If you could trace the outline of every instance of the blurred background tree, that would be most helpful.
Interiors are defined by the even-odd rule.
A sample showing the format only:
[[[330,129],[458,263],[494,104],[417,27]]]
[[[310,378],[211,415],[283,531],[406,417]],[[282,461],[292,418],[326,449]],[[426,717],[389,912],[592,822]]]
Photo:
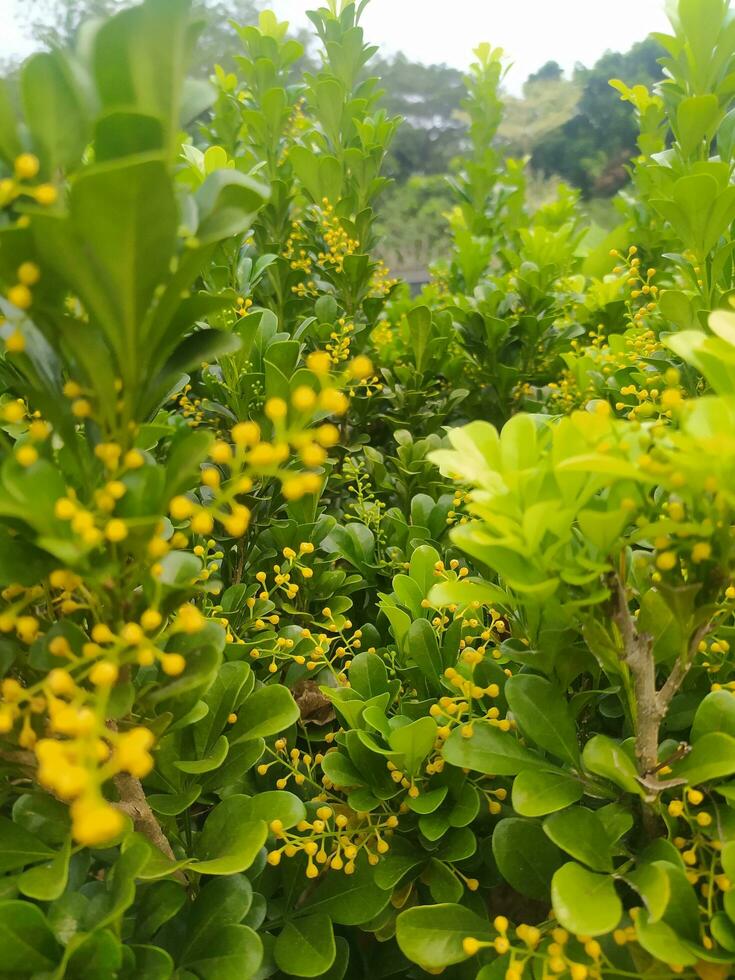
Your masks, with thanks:
[[[650,86],[663,76],[657,60],[661,52],[655,40],[645,40],[624,53],[608,52],[591,67],[577,65],[570,79],[556,61],[549,61],[528,77],[520,96],[507,95],[504,120],[498,134],[501,150],[513,157],[528,157],[534,200],[543,200],[560,179],[580,189],[595,220],[604,222],[611,207],[608,201],[628,180],[626,165],[636,151],[636,127],[632,110],[607,83],[615,76],[629,83]],[[384,240],[383,256],[396,271],[415,277],[446,250],[449,237],[445,215],[452,200],[443,177],[452,171],[452,161],[463,153],[467,127],[461,107],[465,92],[461,71],[443,64],[424,65],[399,53],[370,66],[380,78],[385,109],[404,118],[387,159],[387,173],[394,181],[382,198],[380,219]],[[206,79],[218,63],[230,71],[241,45],[229,22],[253,23],[268,0],[194,0],[206,16],[206,27],[196,47],[193,71]],[[132,4],[134,0],[26,0],[20,9],[24,27],[39,46],[72,44],[80,24],[91,18],[105,17]],[[309,31],[296,32],[306,49],[305,61],[312,60]]]

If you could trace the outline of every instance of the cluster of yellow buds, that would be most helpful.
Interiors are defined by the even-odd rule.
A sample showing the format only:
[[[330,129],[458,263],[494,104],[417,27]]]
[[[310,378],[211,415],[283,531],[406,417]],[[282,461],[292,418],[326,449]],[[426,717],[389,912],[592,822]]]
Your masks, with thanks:
[[[79,500],[73,488],[67,486],[65,495],[56,500],[54,510],[57,519],[68,524],[72,532],[87,549],[94,549],[106,542],[116,544],[128,538],[130,526],[128,520],[113,514],[128,490],[123,478],[128,471],[138,469],[145,461],[142,453],[135,449],[124,452],[117,443],[100,443],[95,448],[95,454],[109,472],[107,481],[95,490],[91,504],[86,506]]]
[[[610,255],[622,261],[613,271],[617,275],[624,275],[626,279],[626,285],[631,288],[630,299],[627,303],[627,313],[633,325],[640,325],[652,314],[658,309],[659,288],[653,282],[656,275],[656,268],[643,269],[637,246],[631,245],[625,253],[619,251],[615,249],[611,250]]]
[[[352,336],[354,332],[354,325],[350,323],[342,316],[337,322],[337,328],[330,333],[330,338],[326,346],[326,350],[329,354],[333,364],[336,366],[349,359]]]
[[[600,943],[592,937],[580,935],[572,938],[567,930],[550,923],[542,927],[521,923],[515,929],[512,937],[510,923],[507,917],[500,915],[493,920],[493,931],[497,934],[491,939],[479,939],[467,936],[463,941],[463,950],[467,956],[473,956],[485,949],[493,950],[498,956],[509,955],[509,964],[505,973],[505,980],[521,980],[527,967],[535,975],[536,967],[543,968],[544,976],[569,976],[573,980],[585,980],[602,977],[601,969],[607,963]]]
[[[723,844],[717,838],[715,818],[707,805],[709,801],[701,790],[689,787],[680,798],[672,798],[667,805],[668,815],[676,821],[683,821],[688,825],[686,836],[679,834],[674,836],[673,843],[681,852],[681,857],[686,867],[686,875],[691,885],[699,887],[703,899],[711,904],[718,895],[723,895],[732,890],[733,884],[721,866],[720,855]]]
[[[320,767],[324,757],[322,753],[317,753],[313,755],[309,752],[304,752],[296,747],[288,748],[287,740],[282,737],[274,742],[273,748],[266,746],[266,752],[272,756],[272,761],[260,763],[257,768],[258,775],[265,776],[275,765],[279,774],[275,784],[278,790],[285,790],[291,780],[298,787],[308,784],[313,787],[317,792],[321,793],[323,788],[319,780]]]
[[[299,283],[291,287],[292,292],[298,299],[304,299],[317,298],[319,295],[315,280],[307,280],[309,281]]]
[[[399,822],[398,816],[372,813],[359,814],[340,804],[337,808],[326,804],[318,807],[314,820],[302,820],[296,827],[296,834],[285,830],[280,819],[270,823],[270,830],[278,841],[284,842],[268,854],[268,863],[276,867],[284,857],[291,858],[303,853],[307,856],[306,878],[317,878],[321,869],[339,871],[351,876],[356,870],[356,861],[361,852],[365,853],[369,863],[375,865],[390,849],[390,838]]]
[[[239,295],[236,300],[236,309],[235,311],[238,317],[244,317],[248,315],[253,305],[253,300],[250,298],[245,298]]]
[[[142,779],[152,768],[153,735],[142,726],[121,732],[107,723],[107,706],[111,690],[133,667],[158,665],[163,674],[174,678],[186,670],[185,656],[169,649],[169,641],[178,634],[197,634],[206,623],[200,610],[186,602],[166,621],[157,607],[144,610],[138,619],[124,623],[114,630],[103,622],[95,623],[86,639],[53,626],[45,635],[40,620],[28,612],[26,606],[45,595],[51,608],[64,615],[90,606],[91,596],[80,575],[62,567],[51,573],[45,586],[29,589],[11,585],[2,592],[8,606],[0,616],[0,628],[4,633],[14,630],[22,643],[44,642],[48,653],[60,662],[40,680],[27,688],[15,677],[6,677],[0,685],[0,736],[13,733],[18,746],[36,751],[39,784],[70,804],[74,838],[92,847],[116,836],[123,827],[123,815],[105,800],[101,787],[120,772]]]
[[[30,261],[25,261],[16,270],[17,282],[6,291],[6,298],[10,304],[22,313],[31,307],[33,300],[32,287],[38,283],[41,277],[40,269],[36,264]],[[10,331],[4,335],[5,349],[7,353],[14,354],[22,353],[25,349],[25,338],[19,322],[14,322],[10,325]]]
[[[397,333],[393,324],[386,318],[381,318],[371,333],[370,339],[375,348],[382,354],[394,343]]]
[[[350,668],[353,655],[361,649],[363,632],[359,628],[353,631],[351,621],[343,616],[334,617],[328,606],[321,611],[324,620],[315,625],[322,631],[314,632],[307,627],[289,626],[278,635],[275,628],[280,624],[280,615],[276,613],[266,614],[275,608],[270,599],[272,593],[265,589],[266,584],[265,573],[258,573],[258,580],[263,587],[257,598],[251,597],[245,601],[250,614],[243,626],[238,641],[254,643],[249,652],[250,658],[257,661],[269,660],[268,669],[270,673],[276,673],[282,665],[291,663],[303,666],[311,673],[326,668],[340,685],[348,685],[347,672]],[[278,572],[275,577],[286,577],[283,572]],[[242,635],[251,635],[246,641]],[[284,586],[288,588],[289,583],[284,582]]]
[[[52,184],[46,182],[31,184],[38,176],[40,172],[40,163],[37,157],[31,153],[21,153],[14,161],[14,172],[12,177],[0,179],[0,207],[7,207],[19,198],[24,197],[30,198],[42,206],[52,206],[59,196],[56,187]]]
[[[370,295],[378,297],[383,297],[388,296],[393,288],[397,285],[400,280],[390,275],[390,271],[385,262],[379,258],[375,264],[371,277],[370,284]]]
[[[252,421],[239,422],[232,427],[228,438],[216,441],[209,453],[210,464],[202,470],[201,482],[213,492],[205,505],[181,494],[172,500],[169,507],[170,516],[178,523],[188,521],[191,532],[198,535],[210,535],[217,521],[233,537],[242,537],[250,525],[251,510],[236,498],[250,492],[257,477],[274,477],[280,479],[282,494],[288,500],[295,500],[321,489],[322,477],[314,472],[300,472],[285,468],[293,449],[298,453],[302,463],[310,468],[320,467],[326,460],[326,449],[339,441],[339,431],[330,423],[324,423],[313,429],[306,428],[316,411],[333,415],[344,414],[349,404],[346,396],[329,383],[329,355],[316,353],[309,356],[310,367],[321,379],[323,388],[318,392],[304,384],[292,393],[291,406],[282,398],[272,397],[265,402],[265,414],[273,428],[273,439],[264,439],[259,425]]]
[[[321,203],[321,207],[314,205],[309,216],[316,223],[323,241],[323,249],[317,253],[317,262],[326,267],[332,267],[336,273],[343,273],[345,257],[358,253],[361,247],[359,241],[350,237],[330,201],[325,196]]]
[[[202,405],[202,399],[197,397],[191,397],[192,388],[192,384],[186,384],[175,400],[176,405],[182,416],[192,428],[196,428],[203,422],[205,417]]]
[[[448,511],[446,521],[447,525],[464,524],[469,522],[469,517],[464,509],[471,499],[471,492],[461,488],[454,490],[454,495],[452,503],[452,509]]]

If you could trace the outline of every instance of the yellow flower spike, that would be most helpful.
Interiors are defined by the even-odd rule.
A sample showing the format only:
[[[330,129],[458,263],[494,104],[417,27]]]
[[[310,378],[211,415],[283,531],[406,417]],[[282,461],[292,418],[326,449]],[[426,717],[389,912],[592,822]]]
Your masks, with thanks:
[[[72,803],[70,810],[72,821],[72,832],[76,841],[84,846],[93,847],[109,842],[121,833],[125,825],[125,821],[121,812],[101,798],[82,797]]]
[[[123,465],[129,469],[137,469],[143,466],[145,462],[145,458],[142,452],[136,449],[131,449],[123,456]]]
[[[331,414],[342,415],[346,413],[349,407],[349,400],[344,393],[336,389],[331,388],[326,388],[319,396],[319,406]]]
[[[231,433],[234,443],[239,446],[249,447],[257,444],[260,439],[260,429],[257,423],[250,421],[238,422],[232,429]]]
[[[712,551],[711,545],[707,542],[697,542],[692,549],[691,556],[692,561],[694,564],[698,564],[709,559],[711,557]]]
[[[145,632],[151,632],[159,628],[162,622],[162,614],[157,610],[151,608],[144,611],[140,618],[140,625]]]
[[[140,644],[145,638],[141,626],[133,622],[129,622],[124,625],[120,632],[121,639],[129,646],[135,646]]]
[[[369,357],[363,355],[359,355],[352,360],[349,365],[349,372],[351,377],[356,380],[363,380],[371,376],[374,372],[373,364]]]
[[[11,423],[16,423],[21,421],[25,418],[26,414],[25,404],[19,399],[14,401],[6,403],[2,408],[2,416],[4,421]]]
[[[313,389],[307,385],[300,385],[293,393],[291,397],[291,402],[294,408],[300,412],[306,412],[311,410],[316,404],[317,400],[317,396]]]
[[[28,431],[29,435],[34,441],[41,442],[48,438],[51,432],[51,427],[47,422],[38,419],[31,422]]]
[[[82,388],[77,382],[70,380],[63,385],[63,394],[68,398],[72,399],[80,397],[82,394]]]
[[[31,153],[23,153],[14,159],[14,172],[17,179],[22,180],[32,180],[38,175],[40,168],[40,163],[38,157]]]
[[[201,473],[201,480],[202,484],[213,489],[219,488],[221,481],[221,476],[218,470],[213,467],[205,467]]]
[[[119,673],[117,665],[109,661],[101,661],[94,666],[90,672],[89,677],[92,684],[97,687],[110,687],[116,683]]]
[[[165,653],[160,655],[161,668],[166,675],[174,677],[180,675],[184,670],[186,666],[185,658],[181,654],[175,653]]]
[[[281,422],[287,417],[288,411],[288,404],[281,398],[274,397],[267,400],[264,407],[265,414],[272,422]]]
[[[337,445],[340,439],[340,433],[336,426],[328,423],[319,427],[315,432],[316,441],[323,447],[328,448]]]
[[[321,351],[315,351],[308,355],[306,359],[306,365],[309,370],[320,376],[324,376],[329,374],[331,366],[331,359],[328,353]]]
[[[39,267],[33,262],[28,261],[21,264],[17,271],[18,281],[25,286],[34,286],[40,279],[41,274]]]
[[[18,463],[26,469],[36,463],[39,457],[38,452],[31,444],[25,444],[15,448],[14,455]]]
[[[221,519],[227,533],[236,538],[242,537],[246,532],[250,523],[251,513],[249,509],[243,505],[233,505],[231,515]]]
[[[173,498],[169,505],[169,514],[173,519],[178,521],[188,519],[194,513],[195,507],[194,503],[187,497],[181,495]]]
[[[92,412],[92,407],[90,402],[86,399],[82,398],[78,398],[73,401],[71,407],[73,416],[80,419],[88,418]]]
[[[5,348],[8,353],[22,353],[25,349],[25,339],[23,334],[17,327],[5,340]]]
[[[595,939],[591,939],[586,942],[584,947],[587,954],[589,956],[593,959],[598,959],[602,954],[602,949],[599,942]]]
[[[704,794],[699,790],[695,789],[691,789],[687,791],[687,798],[690,804],[695,806],[699,806],[703,802],[704,798]]]
[[[58,192],[55,186],[49,183],[45,183],[36,187],[33,194],[38,204],[42,206],[50,206],[57,202],[58,196]]]
[[[219,464],[228,464],[232,459],[232,450],[229,444],[221,440],[214,443],[209,452],[209,456],[212,461]]]
[[[656,560],[656,567],[662,571],[669,571],[675,568],[678,563],[678,558],[675,552],[671,551],[666,551],[659,554]]]
[[[204,628],[206,621],[199,609],[190,603],[187,603],[179,607],[176,623],[176,628],[188,634],[193,634],[198,632]]]
[[[105,535],[110,542],[116,543],[125,539],[128,535],[128,528],[124,521],[119,519],[113,519],[106,524],[105,531]]]
[[[211,533],[214,527],[214,520],[210,513],[202,508],[195,513],[191,519],[191,530],[198,534],[207,535]]]

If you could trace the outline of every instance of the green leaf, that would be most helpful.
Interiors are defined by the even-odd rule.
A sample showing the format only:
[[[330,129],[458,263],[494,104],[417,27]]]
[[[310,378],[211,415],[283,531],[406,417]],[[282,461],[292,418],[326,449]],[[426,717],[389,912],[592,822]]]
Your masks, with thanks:
[[[707,781],[735,774],[735,738],[723,732],[711,732],[701,736],[684,759],[672,766],[673,777],[686,779],[689,785],[695,786]]]
[[[35,862],[47,860],[55,856],[55,851],[37,837],[7,818],[0,816],[0,872],[18,869]]]
[[[102,24],[94,37],[93,69],[101,101],[106,108],[134,108],[158,117],[163,125],[167,146],[173,149],[181,124],[180,115],[184,77],[194,38],[191,29],[189,4],[170,0],[148,0],[144,4],[122,11]]]
[[[253,899],[253,890],[249,880],[242,874],[215,878],[206,883],[199,893],[189,911],[186,924],[186,940],[181,954],[182,962],[188,963],[191,949],[194,956],[200,955],[195,950],[205,948],[210,944],[209,937],[224,925],[238,924],[244,919],[251,907]]]
[[[231,874],[243,871],[250,867],[265,842],[267,835],[267,827],[265,821],[250,819],[250,798],[240,795],[235,795],[223,801],[213,808],[206,820],[194,847],[195,859],[189,863],[194,870],[204,874]]]
[[[38,907],[23,901],[0,901],[0,950],[2,950],[2,971],[11,974],[27,975],[31,973],[52,970],[61,951],[42,912]]]
[[[176,768],[185,773],[190,774],[203,774],[209,772],[222,766],[228,754],[229,750],[230,744],[226,735],[221,735],[215,744],[210,754],[203,759],[188,761],[175,760],[173,764]]]
[[[267,823],[277,819],[281,821],[285,829],[289,829],[306,818],[306,808],[301,799],[294,794],[286,791],[273,790],[261,792],[249,799],[249,806],[244,809],[250,820],[263,820]]]
[[[700,703],[697,709],[692,725],[690,736],[690,742],[695,743],[705,735],[717,732],[722,732],[735,738],[735,699],[729,691],[723,690],[709,692]]]
[[[389,742],[392,750],[400,755],[400,759],[396,760],[400,767],[411,776],[415,775],[426,758],[433,750],[436,738],[437,726],[433,718],[425,717],[396,729],[390,735]]]
[[[327,971],[335,960],[336,952],[335,940],[331,920],[325,913],[316,913],[287,922],[276,939],[273,951],[275,962],[284,972],[302,977],[317,977]]]
[[[581,806],[574,806],[546,817],[543,826],[545,832],[554,843],[573,857],[587,865],[594,870],[612,872],[613,867],[611,846],[602,822],[593,811]]]
[[[543,769],[549,767],[544,759],[522,746],[516,737],[488,724],[478,722],[473,724],[473,731],[471,737],[465,737],[459,729],[455,729],[443,747],[442,754],[446,761],[455,766],[473,770],[490,775],[516,775],[526,769],[534,768]]]
[[[503,878],[519,893],[535,900],[548,901],[552,877],[564,860],[562,853],[546,835],[541,824],[535,821],[516,818],[501,819],[494,829],[492,840],[492,848],[496,863]]]
[[[69,62],[61,51],[36,53],[25,62],[21,74],[21,91],[26,119],[45,170],[49,174],[78,165],[89,138],[89,125],[81,93]]]
[[[269,193],[267,185],[236,170],[229,169],[216,171],[208,176],[197,192],[196,199],[200,219],[195,236],[200,246],[214,243],[226,238],[245,232],[250,228],[253,218],[268,199]]]
[[[438,694],[441,690],[441,677],[444,667],[435,631],[426,619],[421,618],[413,621],[408,629],[404,639],[404,646],[407,658],[415,664],[429,683],[432,692]]]
[[[663,916],[670,899],[671,890],[668,876],[664,870],[656,864],[641,864],[639,867],[625,875],[625,879],[638,893],[643,900],[649,915],[649,922],[653,923],[659,921]]]
[[[683,966],[691,965],[697,961],[698,957],[680,938],[674,929],[663,921],[653,922],[649,914],[645,909],[640,909],[635,925],[637,937],[642,947],[659,961],[679,964]]]
[[[25,895],[40,901],[54,901],[65,891],[69,871],[70,849],[71,843],[68,839],[52,861],[30,868],[23,872],[18,879],[18,888]]]
[[[238,924],[227,924],[206,933],[204,937],[190,948],[187,955],[186,966],[202,980],[241,980],[255,976],[260,966],[263,955],[263,946],[259,937],[249,926]]]
[[[617,895],[612,877],[591,872],[574,862],[569,862],[555,872],[551,888],[553,909],[561,926],[576,934],[595,936],[607,934],[619,925],[623,910],[622,904]]]
[[[120,973],[120,980],[169,980],[174,970],[174,962],[170,955],[164,950],[156,946],[131,944],[128,948],[133,952],[135,959],[134,965],[129,972]]]
[[[565,808],[581,799],[584,793],[584,787],[580,781],[559,771],[538,771],[529,769],[517,774],[512,789],[512,807],[519,815],[527,817],[543,816]]]
[[[390,901],[391,892],[382,890],[376,885],[374,868],[367,863],[367,859],[361,856],[357,859],[355,873],[349,876],[342,874],[329,874],[320,879],[318,885],[302,907],[304,912],[323,912],[329,915],[335,924],[350,926],[361,925],[378,915],[386,908]]]
[[[415,907],[401,913],[398,917],[396,925],[396,939],[401,950],[411,961],[428,970],[439,970],[468,959],[463,947],[463,940],[470,937],[485,940],[490,939],[488,921],[468,909],[456,904],[440,904],[432,906]]]
[[[122,965],[122,947],[118,938],[107,929],[99,929],[82,937],[75,937],[71,942],[67,951],[73,949],[68,961],[64,975],[69,980],[105,980],[108,977],[115,976]]]
[[[249,696],[238,709],[238,720],[229,730],[228,737],[231,744],[257,738],[266,738],[278,734],[296,722],[300,715],[299,708],[289,690],[281,685],[270,685],[262,687]]]
[[[505,686],[505,695],[512,711],[523,732],[539,746],[573,766],[579,766],[580,756],[575,723],[562,692],[547,680],[539,676],[527,674],[516,674],[508,679]]]
[[[721,116],[721,112],[717,96],[712,94],[690,96],[681,100],[677,108],[676,124],[677,134],[683,155],[689,156],[695,152],[705,140],[710,141],[713,137]]]
[[[637,778],[637,772],[634,762],[618,742],[604,735],[596,735],[585,744],[582,755],[582,762],[586,770],[609,780],[628,792],[644,796],[644,792]]]
[[[389,690],[387,671],[384,661],[379,655],[364,652],[358,654],[352,661],[349,671],[350,686],[363,698],[367,700],[384,693]]]

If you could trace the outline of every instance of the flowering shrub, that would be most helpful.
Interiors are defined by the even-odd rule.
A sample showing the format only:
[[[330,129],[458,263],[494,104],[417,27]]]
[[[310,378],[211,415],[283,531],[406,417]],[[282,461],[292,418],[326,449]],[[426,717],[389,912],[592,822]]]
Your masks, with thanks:
[[[83,32],[77,51],[34,54],[21,70],[18,93],[0,88],[0,975],[9,977],[237,980],[448,976],[463,980],[682,976],[725,980],[735,962],[734,626],[735,315],[726,308],[733,289],[733,26],[725,0],[677,0],[670,36],[660,36],[667,77],[655,93],[613,82],[640,122],[639,153],[619,205],[622,225],[594,247],[576,191],[560,186],[557,199],[534,210],[527,204],[525,162],[505,159],[492,142],[502,117],[503,53],[482,44],[467,79],[468,150],[453,174],[452,251],[417,298],[375,256],[382,159],[399,122],[384,113],[360,19],[366,1],[332,0],[311,15],[321,48],[318,68],[301,72],[302,48],[270,12],[236,31],[243,46],[234,73],[215,65],[210,83],[187,81],[185,64],[198,34],[187,0],[149,0]]]

